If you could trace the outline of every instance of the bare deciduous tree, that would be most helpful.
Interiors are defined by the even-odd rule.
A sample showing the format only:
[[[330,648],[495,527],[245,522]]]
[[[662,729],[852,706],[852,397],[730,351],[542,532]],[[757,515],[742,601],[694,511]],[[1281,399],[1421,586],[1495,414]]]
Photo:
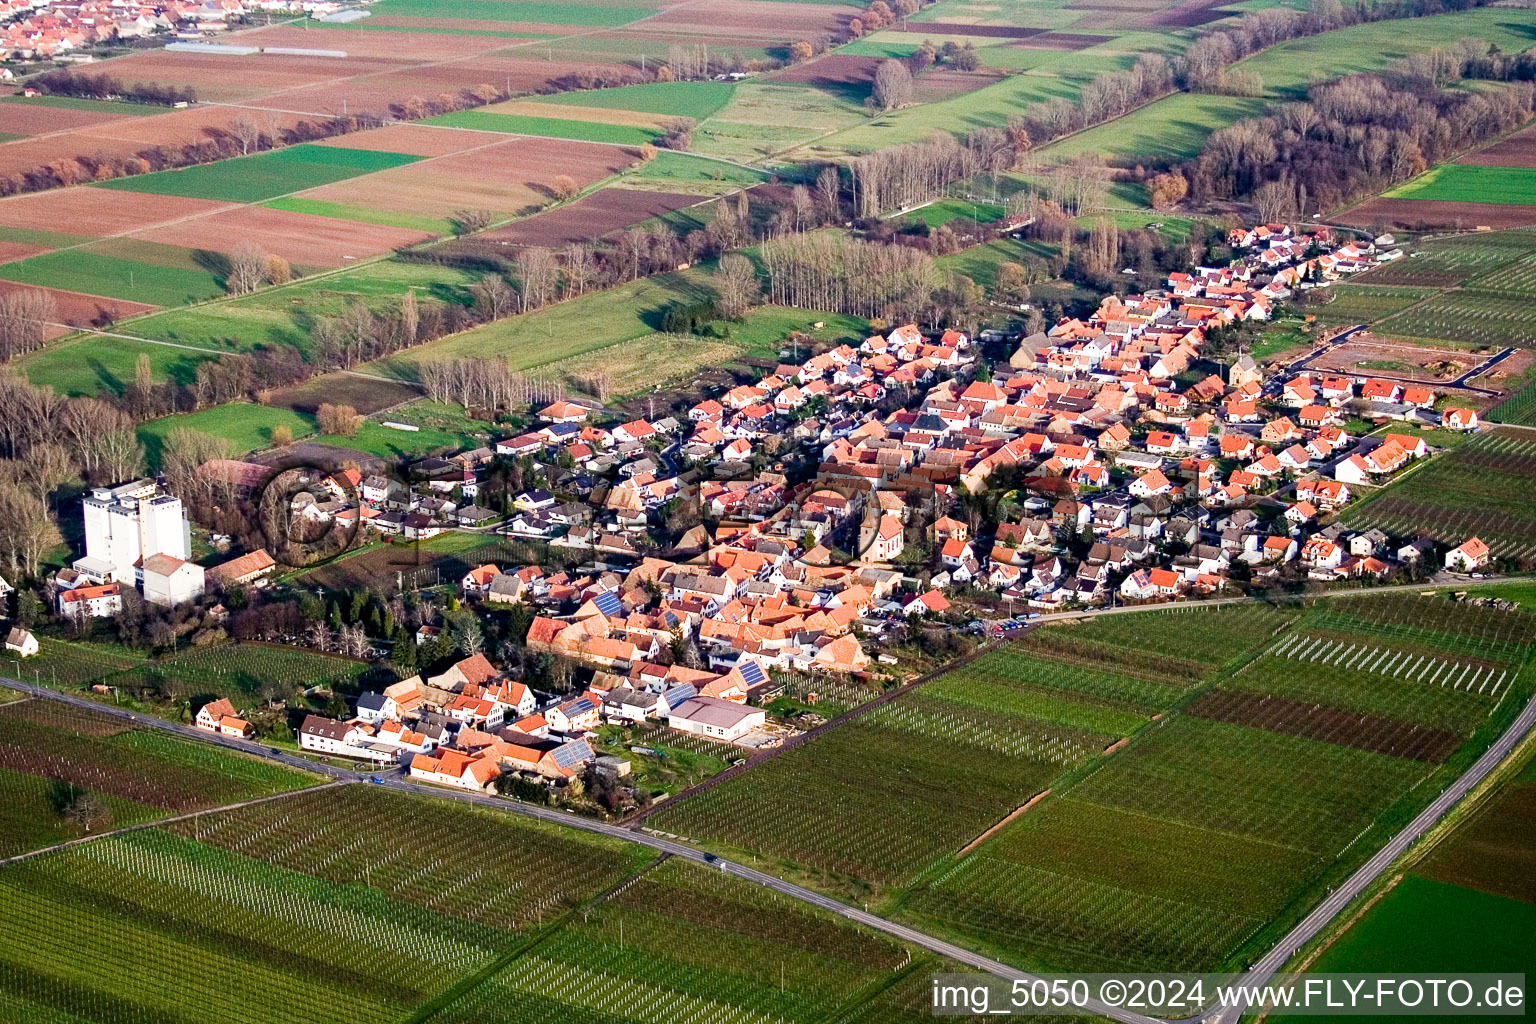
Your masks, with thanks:
[[[241,240],[229,254],[229,269],[225,287],[231,295],[244,295],[256,290],[267,280],[269,268],[268,255],[261,247],[248,240]]]
[[[760,298],[761,290],[756,271],[749,259],[743,255],[732,253],[721,258],[714,278],[720,314],[727,319],[738,319]]]
[[[904,62],[894,59],[886,59],[878,65],[874,74],[871,98],[875,106],[880,110],[887,111],[908,105],[912,102],[913,86],[911,73]]]
[[[48,326],[58,321],[56,304],[52,294],[41,289],[21,288],[0,294],[0,360],[8,360],[41,347],[45,341]]]
[[[327,403],[322,403],[317,410],[317,423],[321,433],[329,435],[354,436],[364,420],[353,406]]]

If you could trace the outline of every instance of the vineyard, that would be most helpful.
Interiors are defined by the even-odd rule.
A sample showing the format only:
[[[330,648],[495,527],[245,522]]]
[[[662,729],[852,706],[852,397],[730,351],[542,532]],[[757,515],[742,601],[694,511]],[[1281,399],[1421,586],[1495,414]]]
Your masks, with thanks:
[[[804,869],[843,892],[861,883],[899,887],[969,843],[1066,772],[1085,766],[1247,649],[1259,646],[1293,617],[1295,612],[1256,605],[1140,614],[1037,631],[1019,643],[994,651],[711,789],[662,809],[652,822],[665,831],[704,838]]]
[[[1484,418],[1494,422],[1531,426],[1536,426],[1536,377],[1528,377],[1522,388],[1488,411]]]
[[[110,645],[74,642],[50,638],[39,638],[39,654],[21,664],[12,665],[19,673],[17,677],[26,681],[67,686],[83,687],[112,674],[129,670],[143,664],[145,659],[140,651]]]
[[[153,690],[168,700],[196,696],[209,698],[228,697],[238,703],[258,698],[291,696],[296,689],[345,683],[370,670],[368,663],[300,648],[271,645],[230,643],[194,648],[113,676],[107,681],[128,691]]]
[[[1504,231],[1461,235],[1431,240],[1412,248],[1409,257],[1382,265],[1359,278],[1360,282],[1372,285],[1389,285],[1451,287],[1515,261],[1536,249],[1536,231]]]
[[[219,847],[243,857],[341,885],[363,884],[421,908],[508,932],[532,928],[559,915],[638,865],[639,848],[592,838],[503,814],[462,808],[426,798],[405,797],[365,786],[350,786],[338,792],[328,790],[172,825],[171,830],[206,846]]]
[[[0,826],[0,854],[9,855],[108,828],[124,826],[302,787],[313,783],[313,778],[268,762],[186,741],[153,730],[127,729],[110,717],[42,701],[24,701],[0,706]]]
[[[547,923],[632,872],[644,858],[643,850],[500,814],[348,785],[108,838],[0,867],[0,1019],[153,1024],[219,1019],[239,1024],[294,1024],[322,1019],[340,1024],[374,1024],[402,1019],[415,1007],[516,948],[541,921]]]
[[[1157,724],[1067,794],[1029,813],[910,897],[909,907],[919,920],[935,921],[1035,962],[1065,969],[1209,970],[1223,963],[1244,940],[1286,906],[1290,895],[1428,770],[1423,764],[1298,737],[1184,715]]]
[[[1371,323],[1396,313],[1434,294],[1434,289],[1375,285],[1347,285],[1335,285],[1332,289],[1332,300],[1324,305],[1315,307],[1318,320],[1331,324]]]
[[[509,1004],[525,1008],[527,1019],[587,1022],[633,1021],[648,1024],[762,1024],[823,1020],[870,985],[908,964],[910,955],[899,945],[765,890],[675,858],[648,872],[593,909],[572,917],[558,932],[431,1018],[431,1024],[475,1024],[500,1019]]]
[[[1400,324],[1393,320],[1384,321],[1383,328],[1408,332],[1416,337],[1451,340],[1471,347],[1504,346],[1531,347],[1536,338],[1536,310],[1530,293],[1512,293],[1488,291],[1470,285],[1461,289],[1444,293],[1414,308],[1406,321]]]
[[[1425,536],[1452,546],[1476,535],[1486,543],[1496,557],[1524,561],[1536,559],[1536,503],[1529,498],[1531,481],[1536,474],[1536,440],[1494,430],[1434,458],[1427,466],[1391,485],[1369,499],[1345,510],[1343,520],[1354,529],[1378,527],[1399,537]]]
[[[919,926],[954,930],[1001,953],[1060,970],[1213,969],[1228,964],[1390,808],[1395,815],[1440,762],[1459,750],[1510,691],[1536,637],[1536,617],[1437,598],[1384,596],[1318,603],[1301,614],[1251,610],[1247,630],[1229,632],[1233,653],[1268,643],[1259,658],[1239,663],[1176,715],[1145,726],[1127,747],[1002,830],[969,855],[944,866],[909,895],[905,909]],[[1106,618],[1092,624],[1102,641],[1115,632],[1155,647],[1154,618],[1138,616],[1127,627]],[[1220,632],[1191,624],[1189,642],[1179,648],[1195,655],[1221,648]]]

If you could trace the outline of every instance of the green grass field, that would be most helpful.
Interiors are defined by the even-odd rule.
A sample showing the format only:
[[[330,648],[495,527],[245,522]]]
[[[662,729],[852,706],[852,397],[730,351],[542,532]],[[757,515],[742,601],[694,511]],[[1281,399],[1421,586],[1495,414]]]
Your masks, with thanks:
[[[1384,194],[1391,198],[1426,200],[1448,200],[1525,205],[1536,204],[1536,169],[1451,163],[1438,166],[1406,184]]]
[[[29,97],[17,94],[0,97],[0,102],[22,105],[139,116],[171,113],[172,107],[121,101],[106,101],[65,96],[54,96],[48,95]]]
[[[265,153],[176,170],[162,171],[104,182],[96,187],[240,203],[259,202],[373,172],[416,162],[421,157],[394,153],[302,144]]]
[[[268,208],[419,231],[448,235],[453,229],[449,220],[296,197],[286,197],[268,201],[262,205]]]
[[[460,407],[422,400],[391,412],[386,418],[390,421],[411,424],[420,427],[417,431],[403,431],[383,426],[381,420],[367,419],[356,434],[348,437],[322,435],[315,439],[320,442],[363,451],[387,458],[418,457],[441,451],[457,451],[483,443],[490,430],[489,423],[467,419]]]
[[[502,3],[491,0],[382,0],[371,8],[376,16],[424,18],[442,21],[496,21],[591,27],[616,27],[654,13],[642,7],[611,6],[600,3],[559,4],[534,2],[530,0]]]
[[[58,394],[91,396],[104,392],[121,394],[134,377],[139,356],[147,355],[155,379],[187,383],[194,379],[196,364],[217,357],[217,353],[202,353],[168,346],[115,338],[107,339],[83,336],[54,343],[25,357],[19,365],[26,378],[35,385],[53,387]]]
[[[976,127],[1004,127],[1009,117],[1030,103],[1057,97],[1073,99],[1093,74],[1073,72],[1054,76],[1014,75],[964,95],[920,106],[895,111],[827,137],[795,153],[806,156],[862,154],[892,145],[925,139],[936,129],[959,134]]]
[[[759,171],[733,164],[669,150],[663,150],[636,171],[635,176],[639,178],[681,182],[702,181],[721,181],[734,184],[748,185],[767,180],[767,172]]]
[[[1374,972],[1439,976],[1457,972],[1503,972],[1528,973],[1536,951],[1536,903],[1521,901],[1408,874],[1311,966],[1311,973]],[[1295,1024],[1302,1021],[1341,1024],[1356,1018],[1312,1014],[1268,1017],[1279,1024]],[[1373,1014],[1373,1019],[1395,1024],[1423,1021],[1422,1017]]]
[[[59,248],[87,243],[93,240],[92,236],[53,231],[48,231],[0,225],[0,240],[54,248]]]
[[[947,272],[964,274],[980,285],[990,288],[994,282],[998,266],[1007,262],[1018,262],[1028,255],[1047,258],[1054,254],[1056,247],[1042,242],[1002,238],[940,257],[935,261],[940,269]]]
[[[1000,220],[1006,214],[1002,205],[993,203],[974,203],[957,199],[943,199],[928,204],[905,215],[903,221],[921,223],[933,228],[962,217],[972,219],[984,224]]]
[[[286,426],[296,438],[314,430],[314,418],[293,411],[238,402],[219,406],[190,414],[170,416],[141,423],[138,428],[139,439],[144,445],[151,466],[157,466],[163,444],[170,431],[178,427],[186,427],[227,440],[232,456],[270,446],[274,429]]]
[[[573,120],[492,113],[467,109],[426,119],[424,123],[469,129],[628,145],[639,145],[656,141],[660,136],[660,132],[642,127]]]
[[[1286,41],[1236,64],[1235,70],[1259,73],[1269,96],[1280,99],[1304,99],[1310,80],[1330,80],[1351,74],[1380,71],[1395,59],[1435,47],[1447,48],[1464,38],[1475,38],[1514,53],[1529,46],[1536,27],[1536,17],[1532,11],[1484,8],[1416,18],[1409,21],[1387,20],[1352,26],[1305,38]]]
[[[28,284],[41,285],[160,306],[182,305],[215,297],[225,293],[221,276],[209,270],[170,266],[114,257],[81,248],[48,253],[0,265],[0,278]]]
[[[377,312],[396,307],[407,290],[415,288],[419,299],[468,304],[468,288],[480,275],[447,267],[386,259],[337,274],[191,310],[172,310],[139,319],[124,328],[124,333],[215,350],[246,350],[258,345],[287,344],[307,352],[314,317],[340,315],[353,300],[361,301]]]
[[[1101,154],[1113,162],[1130,158],[1182,160],[1196,156],[1211,132],[1263,112],[1266,105],[1263,99],[1186,93],[1177,93],[1142,107],[1116,120],[1085,130],[1044,147],[1041,153],[1067,158],[1087,153]]]
[[[656,332],[666,310],[674,304],[694,302],[714,296],[710,273],[700,267],[685,271],[645,278],[602,292],[580,297],[524,315],[514,316],[368,364],[365,371],[414,380],[417,364],[426,359],[445,357],[504,357],[516,369],[528,369],[592,352]],[[751,354],[777,353],[781,342],[793,330],[809,330],[814,321],[825,321],[829,336],[859,338],[868,323],[859,319],[770,306],[753,309],[742,323],[728,324],[732,341],[741,345]]]
[[[568,106],[583,106],[687,117],[702,120],[718,112],[731,98],[737,87],[736,82],[704,82],[653,83],[587,91],[561,93],[555,96],[535,98],[534,102],[545,102]]]

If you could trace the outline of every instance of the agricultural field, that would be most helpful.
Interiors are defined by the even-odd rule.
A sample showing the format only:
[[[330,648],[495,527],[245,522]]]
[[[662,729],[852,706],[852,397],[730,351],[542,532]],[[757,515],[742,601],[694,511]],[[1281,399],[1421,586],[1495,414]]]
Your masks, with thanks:
[[[693,863],[672,859],[646,872],[620,892],[577,917],[428,1019],[429,1024],[470,1024],[495,1018],[511,1005],[543,1018],[590,1021],[619,1019],[656,1024],[688,1019],[734,1024],[824,1021],[841,1007],[862,1003],[868,992],[911,962],[909,951],[888,938],[870,934],[799,904]]]
[[[139,423],[137,431],[140,442],[144,445],[148,464],[158,467],[165,440],[172,430],[183,427],[224,439],[232,455],[271,447],[274,442],[274,432],[283,427],[297,438],[315,430],[313,418],[287,409],[274,408],[243,402],[235,402],[217,406],[194,413],[169,416]]]
[[[823,135],[864,122],[869,114],[858,104],[832,92],[793,84],[778,84],[761,80],[741,83],[723,107],[697,125],[693,137],[693,152],[749,162],[759,161]]]
[[[959,935],[994,951],[1058,969],[1221,969],[1265,942],[1324,877],[1364,857],[1372,844],[1355,842],[1371,829],[1403,820],[1426,799],[1419,785],[1453,760],[1460,765],[1530,693],[1533,679],[1518,676],[1536,638],[1536,618],[1431,598],[1406,597],[1323,601],[1277,634],[1260,657],[1235,664],[1195,700],[1138,731],[1124,750],[1104,760],[972,852],[929,876],[904,905],[915,924]]]
[[[1318,319],[1330,324],[1374,323],[1436,294],[1435,289],[1369,284],[1339,284],[1329,289],[1333,299],[1322,306],[1306,306],[1309,312],[1315,311]]]
[[[242,1024],[312,1021],[317,1005],[340,1024],[401,1020],[456,981],[489,968],[526,943],[541,927],[635,870],[646,856],[640,848],[557,830],[508,815],[354,786],[329,789],[104,840],[1,868],[0,1004],[13,1019],[69,1019],[114,1024],[125,1020],[200,1020],[202,1013]],[[431,843],[400,842],[381,857],[376,838],[397,832],[403,824],[432,837]],[[199,1006],[199,1018],[184,1016],[187,1005]]]
[[[1308,970],[1315,972],[1393,971],[1527,971],[1536,950],[1536,893],[1530,882],[1536,875],[1536,845],[1529,826],[1536,809],[1536,775],[1527,764],[1525,773],[1503,783],[1471,816],[1456,824],[1450,834],[1399,876],[1381,898],[1315,959]],[[1287,1022],[1302,1018],[1276,1017]]]
[[[357,176],[409,164],[421,158],[408,154],[303,144],[256,155],[186,168],[116,179],[96,186],[115,190],[239,203],[259,202]]]
[[[514,316],[359,367],[363,371],[414,381],[417,366],[422,360],[447,357],[505,357],[514,369],[531,370],[655,334],[668,307],[714,297],[710,272],[698,268],[644,278],[602,292],[578,297],[526,314]],[[861,338],[868,324],[857,318],[764,305],[749,312],[742,323],[729,323],[730,339],[754,354],[768,351],[776,354],[783,339],[796,330],[831,339]],[[811,328],[818,320],[826,325],[820,333]]]
[[[588,107],[674,117],[685,117],[702,120],[714,115],[731,100],[738,85],[730,82],[674,82],[657,83],[592,90],[571,94],[534,98],[531,103]]]
[[[369,671],[369,663],[294,647],[248,643],[226,643],[191,649],[113,676],[106,681],[126,691],[153,690],[164,698],[191,703],[191,710],[217,698],[229,698],[239,708],[263,699],[292,697],[296,691],[313,686],[346,685]]]
[[[430,118],[424,123],[454,128],[522,135],[531,135],[619,145],[640,145],[656,141],[662,134],[659,129],[591,121],[501,113],[488,109],[459,111]]]
[[[1480,536],[1496,557],[1527,561],[1536,555],[1536,507],[1529,499],[1530,480],[1536,471],[1536,442],[1519,433],[1494,430],[1434,458],[1431,463],[1347,508],[1342,518],[1353,528],[1362,529],[1378,526],[1400,536],[1427,536],[1443,543],[1458,544],[1472,536]]]
[[[1268,104],[1261,98],[1177,93],[1140,108],[1122,117],[1057,141],[1040,150],[1041,154],[1065,159],[1087,153],[1102,154],[1117,163],[1128,164],[1140,160],[1179,161],[1197,156],[1210,132],[1263,112]]]
[[[1257,607],[1238,611],[1117,617],[1107,631],[1098,623],[1039,632],[1023,643],[993,652],[671,808],[664,807],[653,819],[657,827],[778,860],[830,888],[880,895],[911,883],[1048,788],[1063,774],[1089,765],[1176,700],[1185,687],[1161,681],[1167,671],[1177,671],[1190,687],[1242,652],[1244,640],[1254,645],[1289,619],[1288,612]]]
[[[486,232],[479,237],[489,242],[511,245],[540,245],[557,248],[574,243],[596,239],[649,219],[666,215],[704,201],[699,195],[614,187],[610,187],[587,195],[557,209]]]
[[[1515,230],[1486,233],[1469,233],[1448,236],[1405,246],[1406,258],[1383,265],[1356,279],[1357,283],[1445,288],[1462,284],[1473,278],[1512,263],[1536,249],[1536,232]]]
[[[9,856],[88,834],[309,786],[316,780],[305,773],[175,737],[153,729],[135,728],[117,718],[40,699],[29,699],[0,705],[0,856]]]
[[[1383,194],[1389,198],[1431,201],[1450,200],[1508,204],[1536,204],[1536,169],[1498,166],[1480,166],[1462,163],[1451,163],[1438,166],[1407,183]]]
[[[60,250],[0,265],[0,279],[31,285],[54,287],[125,301],[127,312],[135,312],[134,305],[145,307],[182,305],[224,295],[223,273],[216,266],[198,267],[193,261],[194,254],[188,250],[174,250],[169,245],[155,248],[159,254],[171,249],[173,255],[186,258],[159,263],[124,258],[93,251],[89,247]]]
[[[984,287],[992,287],[998,267],[1005,262],[1019,262],[1027,256],[1049,259],[1060,248],[1050,243],[1003,238],[968,248],[937,258],[935,262],[940,269],[947,272],[963,274]]]
[[[1517,390],[1495,407],[1489,410],[1485,418],[1496,422],[1530,426],[1536,426],[1536,379],[1532,379],[1528,376],[1520,385]]]

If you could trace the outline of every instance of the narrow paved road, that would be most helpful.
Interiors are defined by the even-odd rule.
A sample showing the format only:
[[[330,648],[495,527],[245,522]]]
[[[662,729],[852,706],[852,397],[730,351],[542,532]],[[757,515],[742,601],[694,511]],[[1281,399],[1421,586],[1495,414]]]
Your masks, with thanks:
[[[638,844],[710,866],[981,971],[1010,980],[1036,981],[1045,979],[742,864],[718,858],[685,843],[564,812],[482,794],[410,782],[400,774],[358,772],[322,764],[252,742],[212,734],[187,725],[146,717],[124,709],[1,676],[0,684],[30,695],[121,717],[141,725],[258,756],[340,780],[354,781],[373,773],[383,786],[400,792],[451,800],[523,815]],[[1492,772],[1536,726],[1536,700],[1534,696],[1498,740],[1464,773],[1342,884],[1330,894],[1239,980],[1249,986],[1264,984],[1306,943],[1331,923],[1354,898],[1384,874],[1394,861]],[[1157,1024],[1157,1019],[1090,1000],[1086,1010],[1126,1024]],[[1235,1024],[1246,1007],[1215,1006],[1187,1021],[1211,1024]],[[1362,595],[1426,587],[1419,584],[1361,591]],[[1051,618],[1065,618],[1084,613],[1068,613]],[[1219,602],[1236,603],[1247,598]],[[1106,614],[1133,610],[1116,609]]]
[[[1344,884],[1333,891],[1266,955],[1259,959],[1242,979],[1241,984],[1262,987],[1306,943],[1319,934],[1356,897],[1386,872],[1392,863],[1484,780],[1521,743],[1536,724],[1536,697],[1532,697],[1511,725],[1477,761],[1438,796],[1416,817],[1352,875]],[[1199,1018],[1217,1024],[1237,1021],[1247,1006],[1216,1007]]]

